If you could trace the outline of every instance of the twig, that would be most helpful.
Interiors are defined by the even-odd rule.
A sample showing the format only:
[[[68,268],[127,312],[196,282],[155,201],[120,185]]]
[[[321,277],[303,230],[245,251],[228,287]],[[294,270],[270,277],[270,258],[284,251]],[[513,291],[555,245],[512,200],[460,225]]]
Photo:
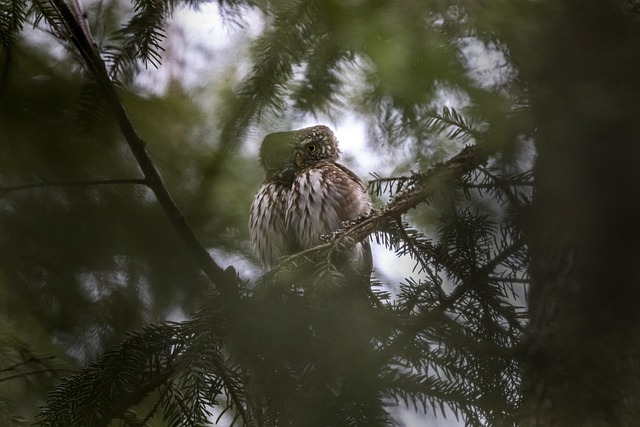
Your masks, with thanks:
[[[94,51],[97,51],[97,44],[94,39],[90,30],[88,21],[88,17],[83,7],[81,2],[78,0],[69,0],[69,3],[82,30],[85,37],[86,37],[93,47]]]
[[[438,298],[441,299],[447,297],[440,283],[438,283],[437,276],[429,265],[429,261],[425,255],[420,249],[416,248],[414,242],[407,233],[403,226],[401,219],[397,218],[396,223],[397,228],[403,239],[407,244],[414,257],[418,258],[418,262],[421,266],[423,272],[424,270],[431,278],[433,282],[437,287]],[[435,247],[429,243],[428,255],[435,258],[436,252]]]
[[[51,360],[55,358],[55,356],[51,355],[50,356],[38,357],[30,357],[30,358],[23,361],[7,367],[3,368],[0,369],[0,372],[5,372],[9,371],[14,370],[19,367],[30,363],[41,363],[44,361]]]
[[[477,275],[487,275],[517,251],[524,245],[524,238],[521,238],[515,241],[491,261],[477,271]],[[474,282],[468,279],[453,290],[446,299],[445,298],[437,308],[441,310],[445,310],[449,308],[465,294],[469,290],[470,290]]]
[[[148,183],[146,179],[112,179],[110,180],[80,181],[74,182],[66,182],[62,181],[46,182],[26,184],[14,186],[0,187],[0,198],[1,198],[13,192],[24,190],[46,187],[51,187],[55,186],[62,187],[84,186],[103,185],[117,185],[122,184],[143,185],[148,186]]]
[[[516,252],[521,249],[525,243],[524,238],[521,237],[515,241],[491,261],[477,271],[478,275],[487,275],[503,262]],[[454,290],[450,293],[448,297],[441,302],[437,307],[438,310],[445,311],[458,301],[461,298],[471,289],[474,283],[471,279],[467,279]],[[511,314],[504,312],[507,310],[503,307],[495,307],[495,310],[503,316],[512,328],[521,332],[523,331],[523,326],[512,318]]]
[[[156,402],[149,412],[147,414],[142,420],[140,423],[141,426],[143,426],[154,416],[158,409],[163,399],[166,392],[166,390],[162,391]]]
[[[76,374],[81,372],[77,370],[65,369],[42,369],[20,373],[1,378],[0,377],[0,382],[3,382],[22,377],[44,373],[56,373],[54,374],[63,373],[72,373]]]
[[[496,277],[490,277],[491,281],[508,283],[521,284],[529,284],[531,283],[531,279],[525,278],[518,278]]]

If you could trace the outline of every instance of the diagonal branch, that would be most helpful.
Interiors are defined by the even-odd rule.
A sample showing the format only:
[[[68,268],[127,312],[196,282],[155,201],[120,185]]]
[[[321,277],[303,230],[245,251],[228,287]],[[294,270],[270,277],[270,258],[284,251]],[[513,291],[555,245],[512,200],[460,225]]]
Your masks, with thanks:
[[[398,218],[427,200],[439,191],[453,183],[462,176],[480,166],[485,160],[487,156],[479,147],[474,145],[465,147],[462,151],[448,161],[434,167],[424,174],[423,178],[410,188],[397,196],[388,204],[375,212],[362,221],[342,231],[341,235],[357,241],[361,241],[373,232],[382,231]]]
[[[88,21],[88,17],[86,13],[80,0],[69,0],[70,7],[73,11],[76,18],[82,30],[84,35],[93,47],[95,52],[97,48],[97,44],[93,38],[89,25]]]
[[[369,235],[380,232],[387,233],[391,230],[405,213],[430,199],[441,190],[449,187],[464,175],[482,165],[486,160],[489,154],[481,149],[478,145],[466,146],[461,152],[447,161],[437,165],[426,172],[419,175],[409,188],[399,194],[386,205],[367,216],[333,233],[329,241],[281,259],[273,269],[265,274],[257,283],[257,288],[261,288],[268,284],[271,288],[275,283],[287,284],[288,280],[280,281],[276,280],[278,276],[287,278],[290,267],[298,268],[302,266],[313,264],[319,256],[328,255],[334,250],[344,245],[348,246],[367,239]],[[447,297],[440,292],[440,301],[446,301]],[[435,256],[435,250],[431,250],[431,254]]]
[[[427,172],[410,188],[401,193],[386,205],[359,221],[335,232],[330,241],[302,251],[282,259],[278,264],[268,275],[276,274],[280,268],[291,263],[302,262],[306,259],[311,259],[311,255],[339,246],[345,240],[360,242],[373,233],[386,231],[404,214],[430,198],[440,190],[450,185],[462,176],[483,164],[488,155],[476,145],[465,147],[462,151],[448,161],[435,166]]]
[[[231,267],[224,270],[213,260],[198,238],[168,191],[159,172],[150,157],[146,149],[146,144],[137,133],[128,116],[109,77],[105,64],[85,30],[74,14],[63,0],[49,0],[50,4],[55,8],[65,28],[67,35],[81,55],[88,70],[93,76],[101,89],[126,141],[138,164],[144,176],[145,181],[154,194],[169,220],[191,253],[196,263],[223,295],[232,298],[237,298],[237,289],[236,285],[238,280],[235,270]]]

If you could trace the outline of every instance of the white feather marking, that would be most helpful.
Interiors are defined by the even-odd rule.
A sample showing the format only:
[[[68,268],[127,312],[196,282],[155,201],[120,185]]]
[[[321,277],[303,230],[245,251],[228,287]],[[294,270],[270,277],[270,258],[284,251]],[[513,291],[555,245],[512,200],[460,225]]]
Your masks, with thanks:
[[[275,261],[280,257],[288,253],[287,239],[282,216],[286,208],[286,199],[287,189],[274,183],[270,183],[262,185],[252,203],[249,223],[251,236],[254,250],[264,266],[272,266]]]

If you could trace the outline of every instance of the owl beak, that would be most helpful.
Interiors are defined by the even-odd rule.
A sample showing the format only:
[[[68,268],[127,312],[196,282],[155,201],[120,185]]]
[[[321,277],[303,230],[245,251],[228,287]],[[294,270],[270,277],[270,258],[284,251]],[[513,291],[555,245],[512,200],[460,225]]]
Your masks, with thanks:
[[[296,151],[294,159],[297,166],[297,167],[301,167],[302,163],[303,163],[303,159],[301,153],[297,152]]]

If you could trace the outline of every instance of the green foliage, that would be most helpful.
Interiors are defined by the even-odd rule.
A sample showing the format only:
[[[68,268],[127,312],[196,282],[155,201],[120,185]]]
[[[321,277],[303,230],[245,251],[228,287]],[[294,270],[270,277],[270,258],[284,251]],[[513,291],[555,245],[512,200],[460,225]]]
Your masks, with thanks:
[[[8,52],[15,44],[15,36],[22,28],[22,26],[26,18],[27,9],[27,5],[25,2],[17,0],[2,0],[0,3],[0,45],[3,51]]]
[[[105,353],[99,363],[93,364],[84,370],[83,374],[63,381],[49,397],[49,404],[41,414],[39,425],[48,426],[71,425],[109,426],[113,419],[123,419],[127,424],[144,425],[154,413],[158,405],[164,410],[163,417],[170,426],[196,426],[206,424],[210,413],[207,405],[218,404],[217,399],[219,395],[227,396],[226,408],[230,408],[239,402],[242,390],[225,363],[225,357],[220,351],[220,339],[214,328],[220,327],[220,319],[213,316],[211,307],[205,319],[201,318],[181,324],[169,324],[144,328],[141,332],[132,334],[118,345]],[[139,419],[131,408],[138,404],[156,389],[155,403],[150,413]]]
[[[199,7],[200,1],[134,1],[131,10],[119,13],[117,1],[90,7],[92,25],[107,16],[97,44],[125,108],[188,222],[216,257],[254,263],[247,244],[246,212],[259,179],[256,160],[238,155],[242,139],[257,125],[312,114],[334,114],[343,107],[365,117],[380,148],[410,152],[410,166],[423,169],[404,176],[373,179],[371,193],[398,205],[417,192],[421,194],[404,220],[383,211],[371,237],[413,268],[399,284],[379,271],[368,290],[349,284],[334,264],[353,224],[329,237],[321,248],[288,258],[254,283],[238,281],[238,298],[214,291],[164,215],[131,153],[125,149],[101,85],[86,73],[70,42],[80,37],[53,2],[35,1],[31,16],[24,2],[0,0],[0,34],[3,50],[16,59],[3,69],[0,103],[0,281],[3,314],[19,327],[35,324],[48,331],[29,347],[70,357],[83,371],[56,384],[39,418],[39,425],[205,425],[219,416],[222,424],[279,425],[390,425],[398,406],[444,416],[452,412],[469,426],[514,424],[521,382],[515,351],[524,325],[528,256],[523,234],[532,202],[532,174],[512,160],[531,128],[520,116],[522,91],[511,81],[487,90],[470,77],[458,45],[463,38],[493,38],[482,29],[492,10],[467,9],[458,2],[219,1],[221,13],[235,18],[250,8],[261,13],[266,27],[252,47],[249,72],[231,93],[215,122],[181,89],[174,87],[162,96],[140,96],[131,82],[145,66],[160,66],[167,21],[177,7]],[[489,162],[467,165],[463,172],[444,162],[451,179],[434,180],[430,168],[467,144],[477,144]],[[18,34],[27,24],[49,29],[66,50],[57,58]],[[19,423],[18,410],[0,408],[0,415]],[[455,99],[455,108],[437,103],[437,96]],[[169,316],[188,319],[177,323],[161,323]],[[249,269],[240,278],[251,279]]]
[[[523,276],[527,259],[522,239],[511,236],[480,212],[447,201],[442,211],[441,230],[435,243],[405,224],[397,224],[378,237],[400,254],[409,254],[416,263],[416,270],[426,273],[420,280],[406,279],[395,298],[371,306],[360,292],[353,293],[335,283],[340,277],[318,275],[310,284],[304,263],[287,267],[288,273],[266,279],[252,292],[247,293],[239,305],[219,310],[220,295],[209,296],[193,322],[150,329],[120,344],[80,376],[62,384],[44,414],[43,425],[63,425],[86,414],[67,415],[70,408],[89,408],[89,404],[73,404],[74,396],[101,401],[105,412],[98,415],[103,421],[124,416],[123,411],[152,393],[142,386],[155,384],[165,419],[172,425],[202,425],[213,407],[239,409],[259,401],[261,421],[268,425],[387,425],[390,421],[389,407],[399,403],[428,412],[443,411],[445,405],[472,425],[495,424],[508,425],[518,403],[519,375],[513,352],[521,330],[520,311],[513,306],[515,295],[513,278]],[[90,387],[96,394],[121,377],[130,378],[108,396],[87,394]],[[470,176],[464,180],[471,187],[480,180]],[[162,370],[147,364],[162,361]],[[244,412],[234,412],[236,417],[246,419]],[[446,200],[459,199],[455,194],[448,194]],[[305,286],[289,287],[292,282]]]
[[[106,47],[104,54],[106,62],[109,66],[111,76],[116,79],[123,79],[129,82],[139,69],[139,65],[159,67],[164,49],[162,43],[166,36],[164,28],[166,21],[177,7],[181,5],[197,6],[201,1],[195,0],[168,0],[164,1],[136,0],[133,3],[133,16],[123,27],[116,31]]]

